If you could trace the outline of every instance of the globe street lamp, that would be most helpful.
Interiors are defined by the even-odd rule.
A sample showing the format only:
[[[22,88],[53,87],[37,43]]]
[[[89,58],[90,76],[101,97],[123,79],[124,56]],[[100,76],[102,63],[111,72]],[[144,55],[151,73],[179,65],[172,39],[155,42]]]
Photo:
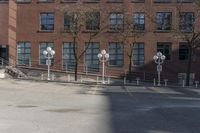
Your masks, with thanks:
[[[53,51],[51,47],[47,47],[47,49],[43,51],[43,54],[46,59],[46,64],[48,67],[48,75],[47,80],[50,80],[50,70],[51,60],[53,57],[55,53],[54,49]]]
[[[164,56],[161,52],[157,52],[157,54],[153,56],[153,58],[155,62],[157,65],[158,79],[158,86],[160,86],[160,74],[162,70],[162,65],[161,65],[164,61],[166,57],[165,58],[165,54]]]
[[[102,83],[105,84],[104,76],[105,74],[105,70],[104,65],[105,67],[105,62],[108,61],[109,57],[109,54],[105,52],[107,51],[103,49],[101,52],[101,53],[98,54],[99,61],[102,62]]]

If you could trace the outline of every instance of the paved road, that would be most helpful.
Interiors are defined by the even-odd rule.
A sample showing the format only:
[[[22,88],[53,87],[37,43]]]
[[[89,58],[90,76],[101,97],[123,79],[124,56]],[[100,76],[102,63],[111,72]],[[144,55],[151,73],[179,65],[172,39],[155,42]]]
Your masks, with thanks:
[[[110,86],[105,86],[95,85],[91,86],[67,84],[30,82],[26,81],[4,80],[0,80],[0,133],[200,133],[200,91],[196,89],[166,88],[144,87],[132,87]]]

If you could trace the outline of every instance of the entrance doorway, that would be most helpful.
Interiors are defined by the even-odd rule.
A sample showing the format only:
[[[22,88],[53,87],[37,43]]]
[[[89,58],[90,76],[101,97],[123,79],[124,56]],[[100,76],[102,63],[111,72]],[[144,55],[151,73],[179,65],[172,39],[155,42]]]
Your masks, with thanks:
[[[3,65],[7,65],[6,61],[7,62],[8,62],[8,58],[9,60],[8,55],[8,47],[9,49],[8,45],[0,45],[0,65],[5,64]],[[4,61],[3,62],[3,60],[4,60]]]

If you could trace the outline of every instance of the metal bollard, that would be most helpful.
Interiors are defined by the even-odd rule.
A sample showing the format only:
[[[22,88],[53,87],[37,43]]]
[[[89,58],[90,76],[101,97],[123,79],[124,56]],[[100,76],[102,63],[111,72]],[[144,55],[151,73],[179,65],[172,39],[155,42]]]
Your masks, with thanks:
[[[97,81],[96,79],[97,83],[98,85],[99,79],[98,74],[97,76]]]
[[[4,59],[2,57],[2,61],[1,64],[3,68],[4,63]]]
[[[182,86],[184,89],[185,85],[185,80],[183,80],[182,82]]]
[[[198,87],[199,81],[195,81],[195,85],[197,89]]]
[[[81,74],[80,79],[81,84],[83,82],[82,78],[83,78]]]
[[[165,87],[167,87],[168,79],[164,79],[165,85]]]
[[[41,80],[44,80],[44,76],[45,75],[41,74]]]
[[[138,76],[136,79],[136,85],[139,86],[139,82],[140,78]]]
[[[126,85],[126,75],[124,78],[124,85]]]
[[[51,79],[54,80],[55,80],[55,74],[51,74]]]
[[[70,82],[70,74],[68,74],[67,77],[67,81]]]
[[[108,75],[108,84],[110,84],[110,77]]]
[[[153,81],[155,87],[156,85],[156,79],[154,77]]]

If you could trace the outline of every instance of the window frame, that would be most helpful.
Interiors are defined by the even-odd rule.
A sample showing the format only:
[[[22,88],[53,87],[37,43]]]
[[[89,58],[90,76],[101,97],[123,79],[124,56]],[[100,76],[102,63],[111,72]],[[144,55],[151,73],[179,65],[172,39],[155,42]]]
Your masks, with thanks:
[[[143,67],[145,63],[145,43],[143,42],[134,42],[133,45],[132,49],[133,47],[133,52],[132,55],[133,53],[132,58],[132,66],[137,67]],[[139,48],[134,48],[135,46],[135,44],[137,44],[141,45],[142,43],[143,47],[142,48],[138,47]],[[142,55],[143,55],[143,62],[144,63],[140,64],[140,59],[139,59],[141,54]],[[138,56],[137,60],[134,59],[134,55],[136,55]],[[139,52],[136,54],[135,53],[135,49],[139,50]],[[142,50],[143,48],[143,54],[140,53],[139,54],[141,48]],[[137,64],[139,61],[139,65]]]
[[[29,41],[18,41],[17,44],[17,65],[30,65],[31,58],[31,42]],[[24,51],[22,52],[24,53],[21,52],[19,53],[18,49],[19,51],[18,46],[21,44],[23,44],[23,47],[22,47]],[[23,54],[23,60],[22,59],[23,64],[19,63],[19,54]],[[26,56],[24,55],[29,55],[28,63],[27,64],[23,62],[26,60]],[[28,49],[30,50],[29,54],[28,51],[26,54],[26,50]],[[29,44],[30,46],[28,47],[24,45]]]
[[[145,12],[134,12],[133,15],[132,19],[133,23],[133,30],[140,31],[144,31],[145,29],[145,16]],[[142,30],[141,28],[134,28],[137,26],[139,25],[139,27],[142,25]],[[142,20],[144,21],[144,24],[139,24],[141,23],[139,22]],[[142,18],[141,17],[141,15],[144,15],[144,17]],[[140,16],[136,18],[135,15]],[[137,19],[137,25],[136,25],[135,21],[136,22]]]
[[[161,31],[159,32],[166,31],[168,32],[172,30],[172,19],[173,15],[172,17],[172,12],[156,12],[156,31]],[[164,25],[165,21],[165,20],[169,21],[169,25],[170,26],[166,26],[166,23],[165,25]],[[166,15],[169,14],[170,16],[170,20],[169,20],[168,19]],[[160,18],[158,18],[160,13],[161,15],[162,13],[162,19]],[[158,21],[159,21],[162,20],[161,23],[158,23]],[[163,29],[163,26],[164,26],[166,27],[164,27],[166,29]],[[160,28],[162,29],[159,29]]]
[[[77,44],[75,44],[72,42],[63,42],[62,49],[62,68],[67,71],[70,71],[75,69],[75,60],[76,62],[73,49],[74,47],[77,48]],[[69,57],[66,58],[64,57],[66,54],[63,53],[65,53],[64,50],[69,50],[67,54],[67,55]],[[64,60],[66,60],[68,66],[66,68],[66,64]],[[64,47],[64,45],[70,45],[68,47]],[[71,57],[74,56],[73,58]],[[68,63],[69,62],[71,63]]]
[[[40,24],[39,28],[40,26],[40,31],[46,31],[49,32],[47,31],[53,32],[55,29],[55,13],[53,12],[40,12],[39,16],[40,20]],[[50,20],[53,20],[53,24],[42,24],[42,14],[48,15],[51,14],[53,15],[53,19]],[[42,25],[52,25],[54,27],[51,29],[44,29],[43,30]],[[47,22],[49,20],[46,19],[45,21]],[[46,17],[47,17],[47,16],[46,15]],[[45,26],[45,27],[46,27],[47,26]]]
[[[124,29],[124,14],[121,12],[110,12],[109,15],[109,19],[108,17],[109,21],[109,30],[112,31],[123,31]],[[116,24],[112,24],[111,20],[112,21],[116,22],[114,23]],[[112,18],[111,15],[112,15],[116,16]],[[118,15],[123,16],[118,18],[117,16],[120,16]],[[122,21],[122,24],[117,24],[120,22],[121,23]],[[116,28],[117,26],[117,30]]]
[[[118,42],[109,42],[108,45],[108,51],[109,55],[108,66],[113,67],[123,67],[124,65],[124,48],[122,43]],[[110,63],[111,59],[110,59],[113,54],[114,55],[114,59],[112,60],[120,61],[121,61],[121,64],[119,65],[117,65],[119,63],[115,63],[117,64],[115,65],[113,65]],[[115,46],[116,47],[111,49],[115,51],[112,55],[111,50],[110,45],[111,45],[114,44]],[[120,46],[121,54],[119,51],[118,53],[119,47],[118,49],[117,45]],[[119,58],[118,55],[121,55],[122,58],[121,59],[117,59]]]

